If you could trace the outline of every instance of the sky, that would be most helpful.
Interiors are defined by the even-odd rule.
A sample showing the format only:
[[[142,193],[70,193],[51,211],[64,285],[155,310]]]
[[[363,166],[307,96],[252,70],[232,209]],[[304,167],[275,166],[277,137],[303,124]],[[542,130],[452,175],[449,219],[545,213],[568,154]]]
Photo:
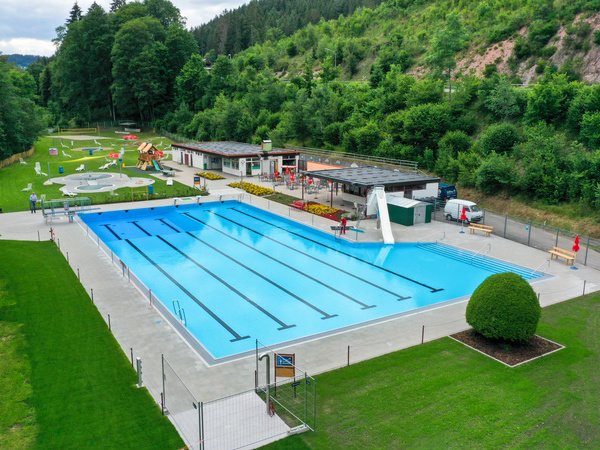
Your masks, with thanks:
[[[56,51],[52,41],[56,36],[55,28],[64,25],[76,0],[0,0],[0,54],[11,54],[15,53],[45,56],[50,56]],[[208,22],[225,10],[235,9],[250,0],[171,0],[185,18],[187,28],[195,27]],[[82,12],[86,13],[94,0],[77,0]],[[112,0],[95,0],[98,4],[108,11]]]

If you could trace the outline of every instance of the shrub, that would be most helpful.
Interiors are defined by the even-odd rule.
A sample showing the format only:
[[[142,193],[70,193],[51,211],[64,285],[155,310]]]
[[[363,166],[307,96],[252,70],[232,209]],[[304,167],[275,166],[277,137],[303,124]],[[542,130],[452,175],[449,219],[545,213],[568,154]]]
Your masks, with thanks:
[[[541,315],[541,308],[533,288],[519,275],[512,273],[500,273],[488,277],[475,291],[469,301],[466,311],[466,320],[473,328],[477,332],[488,338],[505,340],[514,342],[527,340],[535,334]]]

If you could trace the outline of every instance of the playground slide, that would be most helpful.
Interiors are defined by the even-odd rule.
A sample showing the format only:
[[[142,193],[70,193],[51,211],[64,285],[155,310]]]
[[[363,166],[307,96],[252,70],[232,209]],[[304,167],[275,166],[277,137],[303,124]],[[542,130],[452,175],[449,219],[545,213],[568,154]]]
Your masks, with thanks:
[[[377,199],[378,210],[383,238],[384,244],[394,244],[395,242],[392,231],[391,226],[387,204],[386,196],[384,190],[383,186],[374,186],[374,192]]]
[[[157,161],[156,160],[152,160],[152,162],[156,170],[156,171],[160,172],[161,170],[161,169]]]

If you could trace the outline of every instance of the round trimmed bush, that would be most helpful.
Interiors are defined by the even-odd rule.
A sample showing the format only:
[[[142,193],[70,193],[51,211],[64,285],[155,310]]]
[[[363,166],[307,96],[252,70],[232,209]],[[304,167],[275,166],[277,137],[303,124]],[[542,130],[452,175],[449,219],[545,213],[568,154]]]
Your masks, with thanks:
[[[477,332],[488,338],[501,339],[514,342],[527,340],[535,334],[541,314],[541,308],[536,294],[531,286],[519,275],[512,273],[500,273],[489,277],[475,290],[470,299],[466,311],[466,319],[469,324]]]

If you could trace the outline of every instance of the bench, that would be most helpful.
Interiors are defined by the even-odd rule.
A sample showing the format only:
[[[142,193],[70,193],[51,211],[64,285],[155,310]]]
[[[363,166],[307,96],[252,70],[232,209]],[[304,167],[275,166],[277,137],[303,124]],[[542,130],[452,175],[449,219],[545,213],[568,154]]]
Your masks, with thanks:
[[[475,232],[476,231],[482,231],[486,233],[486,236],[490,236],[492,232],[494,227],[492,226],[484,225],[475,223],[471,223],[469,227],[470,232],[471,234]]]
[[[289,205],[292,207],[302,210],[304,210],[307,204],[301,201],[296,200],[298,201],[294,201]]]
[[[567,265],[569,265],[570,260],[572,265],[573,264],[576,257],[576,253],[571,251],[565,250],[556,246],[552,248],[554,249],[549,251],[551,255],[551,260],[555,257],[556,257],[557,261],[559,257],[564,258]]]

